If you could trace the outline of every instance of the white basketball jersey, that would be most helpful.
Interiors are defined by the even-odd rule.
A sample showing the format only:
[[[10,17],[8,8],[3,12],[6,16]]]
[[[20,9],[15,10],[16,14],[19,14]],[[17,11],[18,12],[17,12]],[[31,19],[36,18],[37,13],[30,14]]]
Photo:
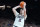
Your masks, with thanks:
[[[24,16],[23,14],[23,16],[16,12],[16,17],[13,25],[18,26],[22,26],[23,27],[24,25],[24,19],[25,21]]]

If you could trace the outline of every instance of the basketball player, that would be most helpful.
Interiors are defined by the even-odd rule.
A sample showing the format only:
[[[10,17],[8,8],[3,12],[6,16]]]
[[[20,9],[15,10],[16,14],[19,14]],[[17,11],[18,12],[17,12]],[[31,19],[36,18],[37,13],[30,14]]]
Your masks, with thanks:
[[[27,17],[26,10],[26,3],[24,3],[23,7],[25,8],[21,9],[20,9],[20,13],[19,13],[15,10],[18,8],[21,8],[20,5],[16,6],[17,7],[12,8],[12,10],[15,16],[16,17],[14,22],[13,27],[24,27],[24,21]]]

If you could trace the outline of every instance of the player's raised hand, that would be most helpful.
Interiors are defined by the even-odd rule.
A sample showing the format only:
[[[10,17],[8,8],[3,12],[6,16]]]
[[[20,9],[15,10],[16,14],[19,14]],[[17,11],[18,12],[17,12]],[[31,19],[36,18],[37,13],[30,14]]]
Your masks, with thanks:
[[[26,2],[24,2],[24,8],[26,6]]]
[[[20,3],[21,8],[24,8],[26,6],[26,2],[22,1]]]

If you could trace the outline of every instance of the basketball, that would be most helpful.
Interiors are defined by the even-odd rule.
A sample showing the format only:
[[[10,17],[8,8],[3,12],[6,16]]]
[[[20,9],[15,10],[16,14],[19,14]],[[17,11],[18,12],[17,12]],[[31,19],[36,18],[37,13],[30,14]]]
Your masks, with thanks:
[[[20,4],[21,8],[23,8],[24,2],[25,1],[21,1]]]

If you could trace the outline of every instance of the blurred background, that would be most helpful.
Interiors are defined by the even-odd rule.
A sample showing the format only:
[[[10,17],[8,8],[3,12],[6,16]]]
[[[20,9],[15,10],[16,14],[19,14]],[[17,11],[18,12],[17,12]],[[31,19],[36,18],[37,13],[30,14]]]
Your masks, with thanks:
[[[27,18],[25,21],[25,27],[40,27],[40,0],[0,0],[0,27],[12,27],[15,19],[14,13],[12,12],[12,8],[18,5],[20,5],[18,4],[22,1],[24,1],[28,4],[26,5],[27,13],[28,17]],[[19,9],[16,11],[19,11],[20,7]]]

